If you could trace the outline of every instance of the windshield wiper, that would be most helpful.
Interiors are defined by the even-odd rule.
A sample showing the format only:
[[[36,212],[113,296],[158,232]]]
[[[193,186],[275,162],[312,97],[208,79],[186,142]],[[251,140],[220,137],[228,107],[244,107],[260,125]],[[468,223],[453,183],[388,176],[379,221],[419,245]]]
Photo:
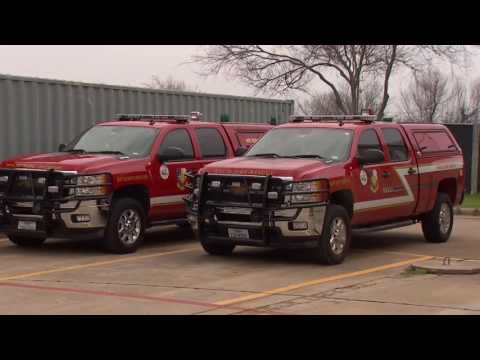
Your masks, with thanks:
[[[248,156],[255,157],[268,157],[277,158],[281,157],[281,156],[275,153],[262,153],[260,154],[250,155]]]
[[[95,154],[111,154],[126,155],[123,152],[119,151],[104,150],[102,151],[91,151],[88,153]]]
[[[319,155],[313,154],[300,154],[298,155],[293,155],[288,157],[293,158],[310,158],[323,159],[321,160],[325,159],[325,158]]]
[[[75,153],[85,153],[87,152],[83,149],[68,149],[70,150],[65,150],[62,152]]]

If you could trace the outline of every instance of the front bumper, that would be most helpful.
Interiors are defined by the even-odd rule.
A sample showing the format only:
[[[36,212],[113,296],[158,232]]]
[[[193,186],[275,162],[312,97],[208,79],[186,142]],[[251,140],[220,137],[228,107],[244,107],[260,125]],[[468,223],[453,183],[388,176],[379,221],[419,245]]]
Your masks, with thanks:
[[[327,196],[318,197],[318,202],[298,202],[298,196],[296,202],[292,201],[293,195],[304,194],[328,194],[328,188],[318,188],[308,191],[294,191],[292,178],[282,178],[269,176],[229,175],[210,175],[205,173],[199,176],[192,176],[193,180],[190,193],[185,199],[188,211],[187,217],[202,242],[213,242],[218,243],[227,242],[231,244],[290,248],[295,247],[313,247],[318,245],[318,240],[322,233],[328,200]]]
[[[104,230],[106,228],[108,216],[108,207],[104,205],[99,205],[97,200],[88,200],[86,201],[72,201],[61,205],[61,212],[54,212],[43,215],[39,215],[31,214],[32,204],[27,202],[25,203],[13,203],[15,209],[22,209],[23,211],[15,213],[11,212],[9,214],[3,213],[3,217],[0,213],[0,231],[8,235],[16,236],[35,237],[61,237],[78,238],[103,236]],[[35,223],[35,230],[29,230],[19,229],[19,222],[24,222]],[[84,221],[78,222],[79,217]]]
[[[91,185],[77,184],[75,177],[82,176],[74,172],[65,172],[52,170],[22,169],[0,169],[0,174],[3,178],[3,182],[0,188],[0,231],[12,236],[39,237],[67,237],[72,238],[90,236],[101,236],[107,224],[108,213],[110,209],[111,191],[106,195],[77,196],[76,189],[99,186],[112,186],[111,182],[104,185]]]
[[[215,217],[211,218],[203,219],[192,213],[188,217],[189,221],[196,232],[203,242],[220,243],[233,243],[237,245],[245,245],[266,247],[287,248],[308,248],[317,246],[319,238],[323,231],[323,227],[326,210],[326,204],[318,206],[305,208],[272,211],[267,215],[270,220],[267,224],[260,222],[236,221],[229,221],[215,220]],[[229,229],[244,229],[248,231],[248,238],[239,239],[230,237]],[[298,230],[294,230],[294,224],[301,224],[303,228]],[[277,214],[290,212],[289,216],[280,216]]]

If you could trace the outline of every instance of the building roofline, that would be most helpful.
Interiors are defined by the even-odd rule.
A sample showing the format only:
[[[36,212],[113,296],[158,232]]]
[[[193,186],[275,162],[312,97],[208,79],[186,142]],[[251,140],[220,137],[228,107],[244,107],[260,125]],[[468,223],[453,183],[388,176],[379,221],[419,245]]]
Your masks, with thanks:
[[[64,85],[68,85],[90,87],[104,88],[120,90],[133,90],[146,93],[156,93],[177,95],[201,96],[237,100],[242,100],[272,103],[282,103],[286,104],[289,103],[294,104],[294,99],[288,99],[284,100],[263,98],[229,95],[186,91],[187,92],[178,91],[164,90],[150,89],[145,87],[118,85],[104,84],[73,81],[56,79],[52,79],[4,74],[0,74],[0,80],[26,81],[27,82],[43,82]]]

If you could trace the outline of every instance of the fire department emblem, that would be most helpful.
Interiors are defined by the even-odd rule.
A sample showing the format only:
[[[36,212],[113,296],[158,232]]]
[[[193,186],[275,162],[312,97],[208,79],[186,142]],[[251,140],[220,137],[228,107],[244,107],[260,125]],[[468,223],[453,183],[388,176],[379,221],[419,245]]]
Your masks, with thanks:
[[[188,177],[186,176],[187,172],[187,169],[185,168],[180,168],[176,170],[177,178],[177,188],[180,190],[184,190],[186,185],[188,181]]]
[[[163,165],[160,168],[160,175],[161,179],[165,180],[168,179],[169,175],[169,170],[167,166]]]
[[[367,185],[368,179],[367,172],[365,170],[361,170],[360,175],[360,181],[362,185],[363,186]]]
[[[371,181],[370,188],[372,192],[376,193],[378,190],[379,189],[378,174],[377,170],[373,169],[375,170],[372,170],[372,174],[370,179]]]

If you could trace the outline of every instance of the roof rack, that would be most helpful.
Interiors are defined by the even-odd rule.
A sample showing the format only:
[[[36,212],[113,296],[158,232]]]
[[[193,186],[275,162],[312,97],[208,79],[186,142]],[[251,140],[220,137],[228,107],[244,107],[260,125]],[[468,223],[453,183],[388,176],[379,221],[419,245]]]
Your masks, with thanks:
[[[345,122],[354,122],[371,123],[375,121],[376,117],[375,115],[311,115],[307,116],[290,116],[290,122],[296,123],[309,121],[310,122],[338,122],[341,126]]]
[[[138,114],[116,114],[116,120],[121,121],[150,121],[151,126],[152,125],[157,122],[178,123],[185,123],[190,120],[194,121],[201,120],[203,116],[203,114],[199,112],[191,112],[191,115],[160,115]]]

